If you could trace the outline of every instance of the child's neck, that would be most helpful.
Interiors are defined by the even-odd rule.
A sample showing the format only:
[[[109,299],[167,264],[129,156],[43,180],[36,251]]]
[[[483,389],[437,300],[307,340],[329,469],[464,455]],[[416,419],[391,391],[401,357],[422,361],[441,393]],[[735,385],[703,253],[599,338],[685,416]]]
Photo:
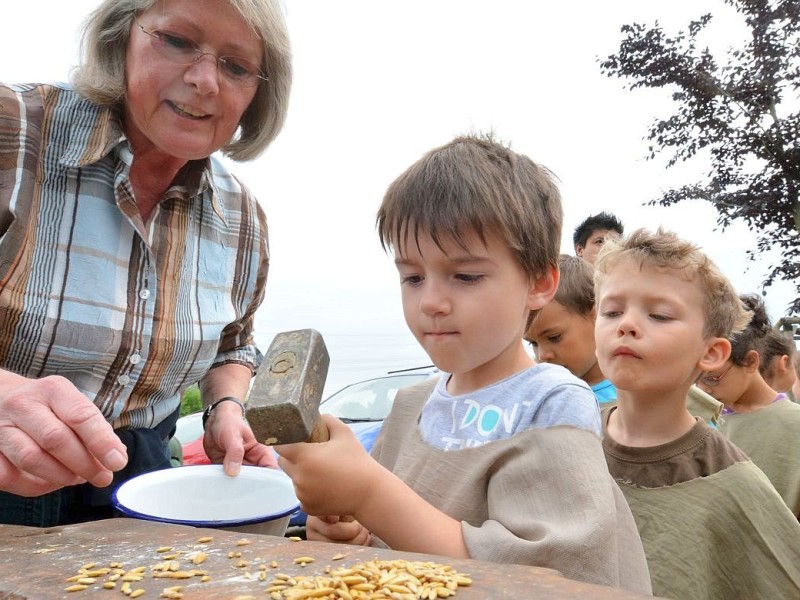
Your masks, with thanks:
[[[659,395],[655,397],[639,398],[635,394],[618,389],[617,407],[612,413],[608,423],[607,434],[617,443],[632,447],[648,447],[662,445],[673,441],[685,435],[696,423],[696,419],[687,411],[685,399],[689,389],[684,389],[681,394],[672,392],[669,396]]]
[[[771,388],[760,375],[755,375],[740,397],[730,404],[726,404],[727,408],[738,413],[745,413],[754,412],[773,403],[779,393]]]
[[[534,361],[520,345],[519,351],[510,353],[506,356],[500,357],[481,366],[465,372],[455,372],[451,374],[446,386],[448,393],[455,395],[462,395],[481,389],[512,376],[519,372],[536,365]]]
[[[606,379],[601,370],[597,362],[595,362],[591,369],[585,374],[582,378],[588,385],[593,386],[602,382]]]

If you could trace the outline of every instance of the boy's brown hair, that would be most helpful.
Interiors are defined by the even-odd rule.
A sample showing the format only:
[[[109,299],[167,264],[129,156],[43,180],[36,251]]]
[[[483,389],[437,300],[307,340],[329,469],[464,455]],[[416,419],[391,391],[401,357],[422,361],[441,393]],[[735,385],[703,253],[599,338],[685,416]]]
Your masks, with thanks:
[[[732,334],[743,329],[750,319],[750,313],[746,310],[729,280],[700,248],[690,242],[680,239],[675,233],[659,229],[654,233],[641,228],[624,238],[607,241],[594,266],[595,294],[602,284],[605,277],[621,259],[633,259],[640,267],[649,266],[659,269],[681,271],[688,281],[696,281],[703,297],[703,309],[705,324],[703,334],[704,338],[715,337],[730,338]]]
[[[430,236],[440,248],[448,238],[463,247],[466,232],[473,231],[485,242],[488,233],[497,235],[507,243],[522,268],[532,279],[543,275],[550,266],[557,269],[563,216],[560,195],[553,174],[527,157],[494,140],[489,134],[458,137],[446,145],[431,150],[399,176],[389,187],[377,214],[377,230],[384,251],[394,247],[401,255],[409,242],[418,244],[420,232]]]
[[[593,265],[580,257],[566,254],[562,254],[559,260],[560,278],[557,290],[553,300],[572,312],[581,316],[586,316],[590,314],[595,306],[594,273]]]

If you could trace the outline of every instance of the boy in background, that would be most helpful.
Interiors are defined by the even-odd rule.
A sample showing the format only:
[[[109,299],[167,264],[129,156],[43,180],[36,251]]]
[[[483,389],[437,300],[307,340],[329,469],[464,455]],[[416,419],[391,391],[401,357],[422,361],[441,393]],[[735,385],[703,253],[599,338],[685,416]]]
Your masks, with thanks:
[[[563,254],[559,258],[560,281],[554,299],[536,313],[525,335],[525,340],[531,344],[539,361],[561,365],[590,386],[601,407],[616,404],[616,390],[613,385],[603,374],[597,362],[594,334],[595,324],[594,269],[590,263],[579,257]]]
[[[606,212],[602,212],[588,217],[574,229],[573,240],[576,255],[593,265],[607,238],[619,238],[625,232],[621,221],[613,214]]]
[[[588,387],[560,366],[534,363],[521,342],[530,315],[551,300],[559,280],[557,265],[562,216],[560,195],[549,171],[487,137],[462,137],[429,152],[390,185],[378,213],[377,226],[382,245],[393,250],[400,279],[404,314],[409,328],[443,374],[438,379],[400,390],[369,457],[345,424],[325,415],[331,436],[330,442],[277,447],[281,466],[293,480],[304,509],[311,515],[353,515],[354,521],[308,517],[308,539],[348,543],[383,543],[397,550],[553,568],[570,578],[646,593],[650,588],[645,559],[632,516],[603,459],[597,403]]]
[[[604,448],[609,468],[624,493],[637,522],[647,557],[655,595],[678,599],[784,598],[800,596],[800,525],[763,473],[744,453],[717,431],[687,411],[685,397],[690,387],[703,373],[718,371],[731,353],[729,336],[747,323],[748,316],[730,283],[698,248],[670,233],[638,230],[625,240],[610,243],[595,264],[597,308],[596,341],[600,367],[618,389],[617,407],[604,410]]]

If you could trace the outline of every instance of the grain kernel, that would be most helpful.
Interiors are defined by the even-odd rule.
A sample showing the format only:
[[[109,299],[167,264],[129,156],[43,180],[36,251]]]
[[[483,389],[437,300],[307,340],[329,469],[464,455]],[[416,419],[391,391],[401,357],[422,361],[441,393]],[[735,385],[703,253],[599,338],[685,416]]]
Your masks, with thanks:
[[[75,584],[65,588],[64,591],[69,592],[73,592],[82,591],[89,588],[88,587],[87,585],[79,584]]]
[[[204,536],[206,537],[202,537],[197,540],[197,543],[208,543],[212,541],[213,541],[214,538],[210,536]]]
[[[131,598],[137,598],[143,595],[144,595],[145,591],[143,588],[140,588],[136,590],[131,592],[130,597]]]

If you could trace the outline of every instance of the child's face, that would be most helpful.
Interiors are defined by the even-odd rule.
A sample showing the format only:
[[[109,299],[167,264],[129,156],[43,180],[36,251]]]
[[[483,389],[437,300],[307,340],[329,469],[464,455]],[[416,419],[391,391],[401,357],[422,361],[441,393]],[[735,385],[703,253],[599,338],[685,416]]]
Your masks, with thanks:
[[[687,280],[679,271],[658,269],[646,265],[642,268],[633,260],[622,258],[609,271],[598,291],[595,336],[599,366],[604,374],[618,389],[647,395],[672,393],[683,396],[701,371],[712,371],[721,367],[727,357],[729,346],[720,338],[703,339],[704,320],[702,296],[696,282]]]
[[[552,298],[559,277],[553,268],[546,276],[531,282],[504,242],[496,236],[489,235],[485,246],[476,234],[465,236],[466,250],[450,240],[443,239],[444,253],[433,241],[430,236],[420,233],[419,249],[412,239],[405,245],[394,244],[396,264],[401,278],[402,299],[405,318],[411,331],[439,369],[452,375],[450,382],[464,392],[479,388],[509,376],[529,366],[531,361],[522,344],[522,336],[529,311],[539,308]]]
[[[594,313],[581,315],[565,307],[557,301],[551,301],[539,311],[525,335],[525,339],[532,342],[538,361],[562,365],[576,376],[593,385],[603,380],[603,375],[598,366],[595,350],[594,331]]]
[[[585,246],[577,246],[576,251],[577,255],[594,264],[608,237],[618,237],[617,232],[606,229],[597,229],[590,234]]]

